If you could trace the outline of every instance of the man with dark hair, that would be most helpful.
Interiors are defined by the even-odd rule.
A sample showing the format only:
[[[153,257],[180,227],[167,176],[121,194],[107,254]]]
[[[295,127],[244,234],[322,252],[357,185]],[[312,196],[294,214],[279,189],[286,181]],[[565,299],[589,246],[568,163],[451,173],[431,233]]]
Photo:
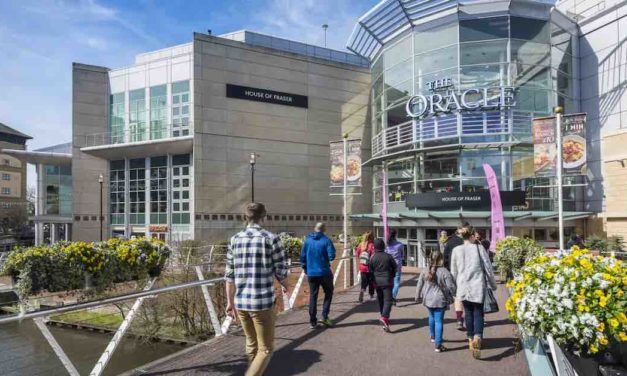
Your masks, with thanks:
[[[389,234],[389,238],[387,243],[386,252],[391,255],[394,259],[397,265],[396,273],[394,277],[394,285],[392,291],[392,304],[396,306],[397,300],[397,296],[400,288],[401,282],[401,278],[402,266],[404,258],[404,245],[397,240],[397,232],[395,229],[391,229]]]
[[[281,285],[283,294],[287,294],[287,268],[283,249],[281,248],[278,236],[262,228],[260,224],[267,214],[264,205],[260,203],[251,203],[246,206],[245,214],[247,221],[247,228],[239,232],[231,238],[227,254],[225,275],[226,283],[227,306],[226,310],[228,315],[234,317],[236,313],[240,320],[246,339],[246,350],[249,366],[245,376],[259,376],[263,374],[269,363],[274,347],[275,314],[274,309],[275,297],[273,278],[277,279]]]
[[[336,255],[336,251],[332,242],[324,233],[326,229],[324,223],[318,223],[315,227],[315,231],[308,235],[303,245],[301,252],[300,259],[302,267],[308,278],[310,293],[309,307],[310,323],[310,328],[314,330],[317,326],[317,303],[319,290],[322,286],[324,293],[324,298],[322,314],[322,324],[327,327],[331,327],[332,323],[329,317],[330,308],[334,289],[333,282],[333,274],[329,263],[334,260]]]

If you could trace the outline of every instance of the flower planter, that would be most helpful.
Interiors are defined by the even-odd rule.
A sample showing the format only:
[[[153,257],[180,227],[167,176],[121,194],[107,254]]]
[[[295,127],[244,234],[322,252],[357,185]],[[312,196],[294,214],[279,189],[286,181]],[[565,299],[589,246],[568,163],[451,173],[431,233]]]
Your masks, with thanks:
[[[577,373],[580,376],[598,376],[599,364],[595,357],[578,356],[574,354],[566,349],[564,347],[560,346],[562,349],[566,358],[572,367]]]

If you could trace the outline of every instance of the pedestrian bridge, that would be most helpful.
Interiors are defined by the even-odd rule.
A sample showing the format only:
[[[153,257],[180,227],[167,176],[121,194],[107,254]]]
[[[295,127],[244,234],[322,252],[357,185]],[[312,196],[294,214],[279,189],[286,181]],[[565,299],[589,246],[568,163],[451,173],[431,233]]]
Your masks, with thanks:
[[[417,274],[404,273],[403,282],[397,306],[393,308],[391,318],[391,333],[384,333],[379,324],[378,306],[375,299],[358,304],[358,289],[354,287],[335,295],[330,316],[335,325],[328,329],[309,329],[307,308],[298,308],[279,315],[277,319],[275,351],[265,375],[408,375],[419,374],[431,376],[472,375],[501,375],[516,376],[529,374],[525,356],[518,343],[514,325],[508,321],[505,306],[507,293],[503,284],[496,293],[501,309],[499,313],[486,315],[485,337],[481,360],[475,360],[469,352],[465,333],[457,330],[453,312],[447,312],[444,330],[444,344],[449,350],[443,353],[435,353],[433,344],[429,340],[427,311],[425,307],[414,302],[415,289]],[[244,350],[245,340],[242,331],[235,331],[228,335],[218,337],[131,371],[126,375],[243,375],[247,366]]]

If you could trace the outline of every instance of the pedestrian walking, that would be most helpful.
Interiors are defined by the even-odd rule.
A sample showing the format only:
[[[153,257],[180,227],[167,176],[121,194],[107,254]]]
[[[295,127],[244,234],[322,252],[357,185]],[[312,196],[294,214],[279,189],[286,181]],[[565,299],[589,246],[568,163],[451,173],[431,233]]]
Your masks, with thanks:
[[[435,352],[441,352],[447,350],[443,345],[443,322],[445,312],[454,301],[454,297],[456,293],[456,285],[452,275],[447,269],[443,267],[443,255],[439,250],[433,250],[430,256],[428,272],[422,274],[419,279],[416,297],[416,302],[423,303],[428,310],[429,314],[429,331],[431,342],[435,344]]]
[[[369,264],[369,268],[373,275],[375,284],[380,313],[380,321],[385,332],[390,332],[390,316],[392,305],[392,295],[393,281],[397,268],[396,262],[392,256],[385,252],[385,242],[379,238],[374,241],[375,254],[370,259]]]
[[[332,327],[332,322],[329,318],[329,314],[334,290],[333,281],[333,275],[331,269],[330,262],[334,260],[336,256],[336,250],[332,242],[325,234],[326,228],[324,223],[317,223],[314,231],[308,235],[304,243],[301,251],[300,260],[303,270],[306,274],[308,279],[310,293],[309,306],[310,328],[314,330],[317,326],[317,303],[319,290],[321,286],[324,292],[324,297],[322,313],[322,324],[327,327]]]
[[[238,316],[246,338],[246,353],[248,360],[248,367],[245,376],[259,376],[263,374],[269,363],[274,347],[275,319],[274,305],[276,300],[273,282],[274,277],[278,280],[282,287],[283,294],[287,294],[287,269],[284,252],[280,245],[278,236],[262,228],[261,223],[266,216],[266,209],[262,203],[251,203],[246,206],[245,214],[247,222],[247,227],[232,237],[229,244],[226,260],[225,274],[227,303],[226,311],[229,316],[233,317]]]
[[[497,286],[487,252],[481,245],[474,244],[474,230],[470,226],[462,235],[464,243],[453,250],[451,262],[451,273],[455,279],[457,287],[456,299],[461,300],[464,308],[466,328],[469,347],[476,359],[480,358],[483,337],[484,319],[484,302],[487,287],[495,291]]]
[[[392,303],[395,307],[397,303],[397,296],[400,288],[401,282],[401,276],[402,268],[404,257],[404,245],[396,239],[397,233],[395,229],[391,229],[390,231],[386,249],[386,253],[390,254],[394,259],[396,263],[397,267],[396,273],[394,277],[394,283],[392,293]]]
[[[368,265],[371,257],[374,253],[374,236],[369,230],[363,234],[361,241],[355,250],[355,254],[359,268],[361,289],[359,295],[359,303],[363,302],[364,293],[368,290],[369,295],[371,299],[374,297],[374,283],[371,272]]]
[[[444,266],[450,271],[451,269],[451,256],[454,248],[464,243],[462,236],[466,229],[463,224],[457,227],[455,234],[448,238],[445,245],[443,253]],[[457,325],[457,329],[461,331],[465,331],[464,324],[464,320],[463,315],[464,309],[461,300],[456,299],[454,303],[454,308],[456,317]]]

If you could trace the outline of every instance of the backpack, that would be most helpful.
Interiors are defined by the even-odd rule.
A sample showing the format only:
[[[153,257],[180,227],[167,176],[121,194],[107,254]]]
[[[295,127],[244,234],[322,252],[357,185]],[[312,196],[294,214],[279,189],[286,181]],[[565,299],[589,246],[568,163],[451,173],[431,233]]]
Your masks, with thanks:
[[[361,250],[359,257],[359,261],[361,265],[368,265],[370,260],[370,254],[367,249],[363,249],[365,250]]]

